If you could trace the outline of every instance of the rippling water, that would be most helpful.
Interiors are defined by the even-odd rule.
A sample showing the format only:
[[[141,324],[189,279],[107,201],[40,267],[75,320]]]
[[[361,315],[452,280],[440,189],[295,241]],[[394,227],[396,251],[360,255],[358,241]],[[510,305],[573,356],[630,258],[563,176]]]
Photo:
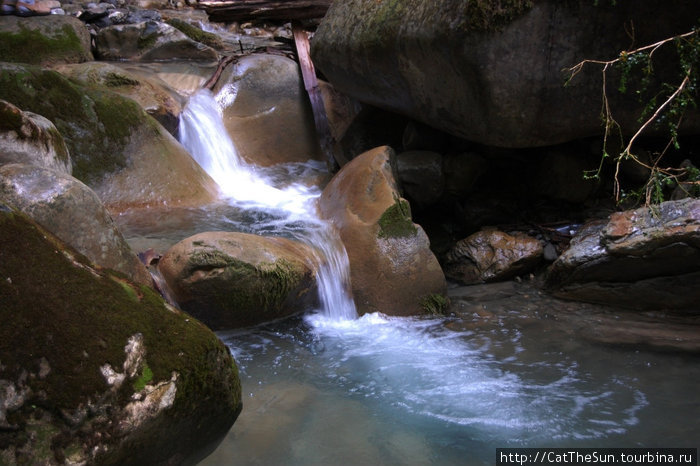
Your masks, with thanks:
[[[577,447],[699,447],[700,407],[695,394],[700,383],[700,365],[697,357],[670,353],[655,353],[598,345],[578,337],[568,327],[587,324],[579,315],[560,321],[570,308],[555,300],[541,299],[535,306],[523,296],[494,311],[477,301],[450,319],[390,318],[377,313],[354,319],[354,308],[341,296],[342,279],[327,286],[324,311],[253,328],[219,333],[238,361],[244,391],[243,412],[220,447],[201,465],[356,465],[494,464],[496,447]],[[332,234],[314,214],[313,202],[320,190],[297,180],[322,176],[322,167],[312,163],[239,171],[235,164],[208,158],[207,152],[234,157],[235,148],[207,148],[214,138],[199,139],[200,132],[212,128],[220,135],[224,133],[215,119],[204,121],[197,131],[180,130],[190,150],[222,187],[221,202],[197,209],[174,209],[124,212],[117,220],[134,250],[152,247],[161,252],[179,240],[202,231],[224,230],[279,235],[304,241],[337,250]],[[190,108],[212,117],[213,95],[195,95]],[[340,256],[337,269],[325,271],[327,277],[337,277],[347,265]]]

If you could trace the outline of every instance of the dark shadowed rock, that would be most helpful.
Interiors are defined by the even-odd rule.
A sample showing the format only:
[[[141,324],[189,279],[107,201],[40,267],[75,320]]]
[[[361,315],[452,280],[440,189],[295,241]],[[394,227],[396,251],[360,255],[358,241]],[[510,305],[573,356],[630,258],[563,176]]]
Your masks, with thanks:
[[[582,228],[572,240],[569,248],[554,262],[547,276],[546,286],[558,296],[587,301],[640,309],[696,309],[700,298],[700,199],[685,199],[678,201],[668,201],[657,206],[616,213],[607,220],[589,224]]]
[[[0,210],[0,337],[0,394],[0,463],[5,464],[57,464],[154,465],[195,464],[217,447],[241,411],[241,388],[237,369],[228,349],[210,330],[193,318],[170,307],[148,287],[138,286],[111,271],[95,268],[81,256],[52,235],[19,213],[4,208]]]
[[[180,306],[215,329],[237,328],[266,322],[311,309],[317,305],[318,296],[312,259],[313,253],[308,246],[288,239],[230,232],[208,232],[198,234],[184,240],[172,247],[160,260],[159,269]]]
[[[432,307],[430,303],[440,302],[445,304],[446,282],[439,264],[429,247],[429,240],[421,227],[413,223],[409,203],[399,195],[395,174],[393,150],[385,146],[369,151],[355,158],[341,169],[323,191],[319,205],[322,217],[331,221],[338,230],[348,253],[353,294],[359,313],[380,312],[391,315],[408,315],[421,313]]]
[[[398,177],[401,186],[406,196],[417,209],[425,208],[437,202],[443,193],[445,182],[445,177],[443,173],[443,158],[441,154],[429,151],[414,150],[398,154],[396,158]]]
[[[693,1],[679,1],[671,8],[662,1],[609,2],[548,0],[544,1],[511,0],[498,2],[453,0],[408,0],[400,1],[346,0],[333,3],[313,38],[312,55],[315,65],[337,89],[363,102],[403,114],[455,135],[484,144],[503,147],[528,147],[550,145],[600,133],[601,85],[600,67],[589,66],[565,88],[566,73],[562,71],[586,59],[612,59],[630,47],[629,25],[634,24],[634,46],[653,43],[661,39],[692,30],[700,13],[700,3]],[[639,108],[633,96],[619,97],[614,83],[609,90],[616,119],[626,129],[638,127]],[[686,121],[689,127],[698,128],[698,118]]]

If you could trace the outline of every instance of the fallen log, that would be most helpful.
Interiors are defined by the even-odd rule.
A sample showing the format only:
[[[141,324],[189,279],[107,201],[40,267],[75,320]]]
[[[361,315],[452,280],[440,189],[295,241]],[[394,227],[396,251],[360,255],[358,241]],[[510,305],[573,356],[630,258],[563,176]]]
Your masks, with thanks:
[[[304,85],[310,100],[317,134],[321,148],[326,158],[328,170],[332,173],[338,171],[338,164],[334,153],[335,141],[332,135],[320,90],[313,63],[311,60],[309,51],[310,47],[308,35],[298,22],[292,22],[292,29],[300,67],[301,68]]]
[[[294,20],[308,20],[319,19],[323,17],[331,4],[332,0],[227,0],[223,1],[199,1],[197,8],[205,10],[209,17],[210,21],[216,22],[251,21],[257,20],[264,21],[279,21],[286,22]]]

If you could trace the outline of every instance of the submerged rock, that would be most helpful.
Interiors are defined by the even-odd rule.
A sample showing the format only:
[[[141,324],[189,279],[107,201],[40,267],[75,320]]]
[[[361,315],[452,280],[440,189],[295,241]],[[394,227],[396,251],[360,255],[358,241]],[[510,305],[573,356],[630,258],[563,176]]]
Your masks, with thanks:
[[[94,264],[120,272],[136,282],[147,285],[151,284],[150,275],[126,242],[97,196],[90,188],[71,176],[55,171],[34,166],[19,164],[0,165],[0,200],[10,204],[28,215],[35,221],[85,256]]]
[[[314,64],[337,89],[363,102],[408,116],[455,135],[483,144],[504,147],[532,147],[556,144],[600,133],[601,68],[591,65],[565,87],[567,75],[563,70],[585,59],[611,60],[630,47],[629,24],[634,24],[634,43],[641,46],[691,30],[697,22],[700,4],[691,1],[681,2],[670,9],[658,0],[627,2],[610,2],[543,0],[474,1],[454,0],[404,0],[400,1],[344,0],[332,4],[313,38],[311,51]],[[607,90],[613,105],[615,117],[625,132],[639,125],[637,121],[641,109],[632,97],[619,96],[616,83]],[[684,122],[697,129],[699,121],[689,115]]]
[[[323,160],[315,129],[313,117],[298,65],[295,61],[285,57],[274,55],[255,54],[243,58],[234,66],[229,66],[224,72],[214,90],[223,107],[223,115],[226,128],[234,140],[239,155],[249,162],[265,166],[288,162],[304,162],[311,159]]]
[[[78,63],[92,60],[91,44],[90,35],[84,24],[76,18],[69,16],[51,15],[39,17],[0,16],[0,61],[25,63],[46,66],[64,63]]]
[[[543,246],[539,241],[524,234],[516,234],[512,235],[495,229],[487,229],[473,234],[468,237],[457,242],[453,248],[446,255],[445,273],[448,277],[465,284],[472,284],[506,279],[529,272],[541,261],[543,254]]]
[[[607,221],[600,221],[584,226],[572,240],[569,248],[553,263],[546,280],[546,285],[555,295],[572,299],[639,309],[679,309],[696,310],[700,299],[700,199],[684,199],[679,201],[670,201],[654,206],[612,214]]]
[[[312,260],[313,253],[308,246],[289,239],[230,232],[208,232],[198,234],[184,240],[172,247],[160,260],[159,269],[171,290],[175,299],[182,308],[215,329],[237,328],[266,322],[314,308],[318,305],[318,296]]]
[[[196,205],[212,201],[218,194],[217,186],[176,140],[135,102],[108,90],[85,87],[67,79],[57,72],[24,65],[0,63],[0,97],[22,108],[44,116],[54,124],[64,138],[73,162],[73,175],[93,189],[109,208],[119,208],[157,204],[178,205]]]
[[[218,61],[218,53],[212,48],[191,39],[182,32],[168,24],[157,21],[146,21],[141,23],[110,26],[99,30],[95,39],[96,53],[97,57],[102,60],[127,60],[144,61],[177,60]]]
[[[211,331],[193,318],[170,307],[148,287],[140,287],[112,272],[96,268],[52,235],[19,213],[5,207],[0,210],[0,364],[0,461],[4,464],[80,464],[135,465],[195,464],[214,449],[236,419],[241,409],[241,386],[236,366],[228,350]]]
[[[319,205],[322,217],[331,221],[338,230],[348,253],[353,294],[359,313],[380,312],[391,315],[408,315],[421,313],[427,310],[437,311],[446,304],[446,281],[437,259],[430,250],[427,236],[421,227],[412,222],[409,202],[399,196],[393,164],[395,155],[391,148],[385,146],[368,151],[352,160],[340,170],[323,191]]]
[[[47,119],[31,112],[24,112],[8,102],[0,100],[0,165],[7,163],[25,163],[55,170],[70,175],[72,171],[71,161],[68,149],[63,138],[54,125]]]

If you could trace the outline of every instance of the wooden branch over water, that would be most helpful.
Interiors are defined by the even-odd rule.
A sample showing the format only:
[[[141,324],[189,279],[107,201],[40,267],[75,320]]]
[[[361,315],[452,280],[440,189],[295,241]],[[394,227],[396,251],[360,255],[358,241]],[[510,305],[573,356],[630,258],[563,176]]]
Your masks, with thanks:
[[[331,4],[332,0],[227,0],[225,1],[202,1],[198,2],[198,8],[206,11],[211,21],[226,22],[259,20],[284,21],[318,19],[323,17]]]

